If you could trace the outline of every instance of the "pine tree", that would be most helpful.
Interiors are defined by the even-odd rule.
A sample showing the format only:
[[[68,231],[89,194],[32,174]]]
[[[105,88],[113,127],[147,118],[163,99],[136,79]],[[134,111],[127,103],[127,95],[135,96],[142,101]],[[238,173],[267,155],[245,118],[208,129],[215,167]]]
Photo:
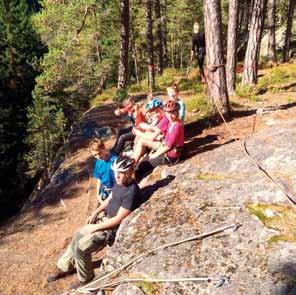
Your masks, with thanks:
[[[227,48],[227,63],[226,67],[227,79],[227,84],[228,92],[229,94],[233,94],[235,90],[236,80],[236,73],[237,51],[237,47],[238,25],[238,21],[239,1],[237,0],[232,0],[229,4],[229,20],[228,25]]]
[[[120,42],[120,55],[119,59],[118,78],[118,89],[125,89],[127,85],[128,75],[128,60],[129,38],[129,21],[130,17],[129,10],[130,12],[129,4],[129,0],[121,0],[120,3],[120,20],[121,25]]]
[[[242,82],[243,85],[251,85],[257,83],[258,63],[260,48],[261,42],[261,38],[263,26],[264,12],[266,1],[264,0],[254,0],[254,2],[250,26],[248,43],[244,63],[244,70]]]
[[[147,45],[148,65],[148,81],[150,90],[154,91],[153,90],[155,87],[155,71],[154,58],[153,37],[153,29],[152,8],[152,1],[150,0],[145,0],[146,26],[146,35]]]
[[[226,117],[230,117],[230,109],[226,81],[225,64],[223,55],[222,32],[221,10],[220,1],[218,0],[204,0],[205,20],[206,47],[207,57],[207,67],[208,69],[206,78],[210,95],[213,101],[218,105],[220,110]]]
[[[292,29],[293,19],[294,12],[296,4],[296,0],[290,0],[289,3],[287,15],[287,19],[286,30],[285,40],[283,52],[283,62],[285,62],[289,61],[290,57],[289,55],[290,49],[290,42]]]
[[[272,64],[276,64],[277,62],[276,51],[276,47],[275,28],[275,13],[276,9],[275,4],[275,0],[268,0],[267,10],[268,26],[268,43],[267,54],[268,58]]]
[[[31,15],[25,0],[0,0],[0,96],[1,100],[0,117],[0,147],[1,151],[0,168],[1,185],[0,192],[0,208],[4,210],[3,215],[0,211],[0,217],[6,216],[10,209],[15,210],[21,206],[26,195],[25,188],[28,180],[25,176],[23,156],[25,146],[23,141],[26,135],[26,109],[31,101],[31,92],[34,86],[34,79],[37,73],[34,67],[35,62],[40,54],[39,41],[31,23]],[[19,167],[23,167],[20,171]]]

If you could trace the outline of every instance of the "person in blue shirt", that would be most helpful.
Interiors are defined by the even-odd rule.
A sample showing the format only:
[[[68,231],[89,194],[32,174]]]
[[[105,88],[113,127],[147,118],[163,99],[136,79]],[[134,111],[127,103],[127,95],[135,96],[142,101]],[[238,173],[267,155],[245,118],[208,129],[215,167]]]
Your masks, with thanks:
[[[115,179],[114,172],[111,167],[113,163],[117,158],[117,156],[107,149],[104,143],[100,140],[95,140],[97,141],[92,142],[90,146],[90,151],[96,159],[94,164],[93,175],[97,180],[97,193],[99,202],[101,203],[110,195],[111,189],[115,183]]]
[[[167,94],[170,100],[171,99],[177,102],[178,102],[179,106],[180,106],[179,111],[179,117],[182,121],[184,123],[186,115],[186,109],[184,101],[179,97],[179,89],[177,83],[173,83],[172,86],[167,88]]]

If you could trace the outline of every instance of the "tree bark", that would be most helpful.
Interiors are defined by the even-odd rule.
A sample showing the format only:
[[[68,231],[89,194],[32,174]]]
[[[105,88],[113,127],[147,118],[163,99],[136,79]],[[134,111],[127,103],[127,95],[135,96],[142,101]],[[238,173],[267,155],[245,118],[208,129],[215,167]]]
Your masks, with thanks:
[[[253,85],[257,83],[258,63],[260,49],[262,32],[265,7],[266,0],[254,0],[254,4],[253,9],[251,21],[250,25],[248,43],[244,63],[244,69],[242,83],[244,85]]]
[[[220,0],[204,0],[205,29],[206,43],[207,65],[206,78],[208,86],[209,93],[211,98],[218,106],[220,110],[225,117],[230,117],[230,112],[229,101],[226,83],[225,65],[223,53],[222,32],[221,7]]]
[[[163,72],[164,63],[163,54],[164,56],[163,49],[163,34],[162,30],[161,11],[160,0],[155,0],[155,16],[157,20],[157,34],[158,40],[157,44],[158,52],[158,65],[159,73],[162,74]]]
[[[162,29],[163,37],[162,36],[163,43],[163,60],[164,64],[163,65],[165,69],[168,65],[168,54],[167,35],[167,2],[168,1],[164,0],[163,1],[161,5],[161,15],[162,13],[161,22],[162,26],[163,30]]]
[[[153,39],[153,31],[152,10],[152,0],[145,0],[145,4],[146,24],[146,34],[147,44],[148,64],[148,83],[150,91],[152,91],[155,87],[155,71],[154,60]]]
[[[275,29],[275,0],[268,0],[267,10],[268,28],[269,26],[268,37],[267,56],[269,60],[272,64],[276,64],[277,63],[276,52],[276,48]]]
[[[285,38],[285,42],[283,50],[283,62],[285,62],[289,61],[290,57],[289,55],[290,45],[291,34],[292,28],[294,11],[296,2],[296,0],[290,0],[289,3],[287,18],[287,26]]]
[[[118,78],[118,84],[117,88],[120,89],[125,89],[127,85],[128,75],[128,60],[129,38],[129,20],[130,16],[129,11],[129,0],[121,0],[120,3],[120,21],[121,25],[120,38],[120,55],[119,59]]]
[[[231,0],[229,4],[229,19],[228,26],[227,49],[227,63],[226,67],[227,79],[227,86],[228,92],[230,95],[234,94],[235,90],[236,76],[236,71],[237,55],[236,57],[237,49],[237,43],[238,25],[238,21],[239,1],[237,0]]]
[[[137,54],[137,50],[134,38],[134,30],[132,14],[130,11],[130,25],[131,43],[132,57],[134,61],[135,70],[135,74],[137,82],[138,85],[140,86],[139,70]]]

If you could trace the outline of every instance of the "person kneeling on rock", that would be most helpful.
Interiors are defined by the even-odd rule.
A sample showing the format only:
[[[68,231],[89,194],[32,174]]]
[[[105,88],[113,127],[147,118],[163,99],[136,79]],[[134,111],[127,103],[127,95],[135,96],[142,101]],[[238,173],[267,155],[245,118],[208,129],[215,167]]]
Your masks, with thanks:
[[[111,194],[93,213],[87,220],[87,224],[76,231],[68,248],[58,261],[56,272],[52,275],[48,276],[47,281],[50,282],[60,279],[73,272],[75,267],[79,280],[74,282],[70,285],[70,289],[75,289],[91,281],[94,277],[94,273],[92,265],[91,254],[101,249],[107,245],[113,243],[116,231],[121,223],[134,209],[138,208],[141,203],[141,195],[139,187],[134,178],[134,161],[130,158],[126,156],[121,156],[113,163],[112,167],[115,173],[116,183],[112,189]],[[97,218],[102,211],[105,211],[106,217],[96,224]]]

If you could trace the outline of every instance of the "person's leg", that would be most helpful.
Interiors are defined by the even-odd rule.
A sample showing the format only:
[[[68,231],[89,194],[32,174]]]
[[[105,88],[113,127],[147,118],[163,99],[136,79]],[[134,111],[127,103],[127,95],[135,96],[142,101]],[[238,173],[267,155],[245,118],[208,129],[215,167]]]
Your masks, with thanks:
[[[127,132],[129,133],[122,134],[119,138],[116,144],[112,149],[113,152],[118,155],[121,153],[124,148],[126,142],[129,141],[133,141],[135,139],[135,135],[131,132]]]
[[[138,163],[148,147],[150,149],[153,150],[157,150],[163,144],[159,141],[154,141],[150,139],[144,139],[142,138],[137,141],[136,146],[134,150],[134,158],[136,163]]]
[[[89,281],[94,277],[94,273],[92,264],[91,255],[92,253],[101,249],[106,245],[106,235],[107,235],[105,231],[93,233],[90,233],[91,227],[88,225],[81,228],[80,232],[82,236],[77,242],[74,248],[74,254],[76,270],[77,270],[78,279],[81,283],[85,283]]]
[[[206,81],[206,79],[204,69],[204,63],[205,55],[204,51],[201,51],[198,55],[198,63],[200,71],[201,80],[204,84]]]
[[[121,136],[126,133],[128,133],[132,131],[133,127],[134,126],[129,126],[131,127],[124,128],[120,128],[118,131],[118,132],[115,143],[112,148],[113,151],[114,147],[118,144],[118,141],[120,137]]]
[[[60,257],[57,263],[57,265],[58,269],[63,271],[64,272],[68,272],[74,269],[74,263],[75,265],[74,256],[73,250],[74,246],[79,238],[79,236],[75,233],[71,241],[63,255]]]
[[[146,148],[144,144],[144,140],[140,138],[139,139],[136,143],[134,149],[134,155],[135,163],[139,163],[138,162],[145,152]]]
[[[135,171],[135,174],[137,182],[139,182],[153,171],[155,167],[166,164],[165,161],[165,156],[163,155],[161,155],[153,159],[144,159],[142,160],[144,161],[140,162]]]
[[[165,155],[163,155],[165,154],[161,155],[155,158],[149,160],[150,163],[153,168],[156,168],[157,166],[164,165],[166,164]]]
[[[75,269],[74,267],[75,263],[73,250],[74,246],[76,243],[79,236],[75,233],[71,241],[63,255],[60,257],[57,263],[57,269],[47,277],[47,282],[53,282],[59,279],[63,278],[69,274],[75,273]]]

